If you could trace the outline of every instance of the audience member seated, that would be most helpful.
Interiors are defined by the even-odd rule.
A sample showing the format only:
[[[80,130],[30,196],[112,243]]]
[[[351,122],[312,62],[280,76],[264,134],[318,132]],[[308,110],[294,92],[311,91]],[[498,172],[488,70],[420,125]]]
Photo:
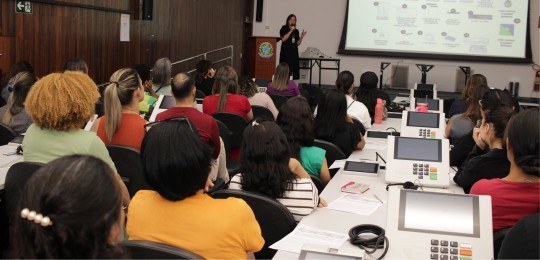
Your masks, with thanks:
[[[155,62],[153,69],[153,84],[152,88],[157,95],[171,95],[171,88],[170,84],[171,78],[171,61],[167,58],[160,58]]]
[[[203,112],[206,114],[211,115],[218,112],[225,112],[237,114],[239,115],[248,121],[254,118],[251,110],[251,106],[248,100],[245,96],[239,95],[238,77],[236,72],[231,66],[225,66],[218,69],[215,76],[215,80],[212,91],[213,95],[206,97],[203,101]]]
[[[130,240],[145,240],[162,243],[181,248],[197,254],[207,259],[245,259],[262,249],[264,242],[259,225],[250,207],[243,200],[234,198],[222,199],[214,199],[204,193],[211,185],[209,175],[211,164],[211,150],[191,127],[187,120],[174,119],[155,123],[149,130],[143,142],[142,151],[142,160],[146,179],[154,191],[141,190],[134,197],[129,209],[129,220],[127,224],[127,231]]]
[[[339,147],[347,157],[351,155],[354,150],[361,150],[365,145],[365,141],[361,133],[361,129],[358,125],[354,124],[352,118],[347,113],[347,101],[345,96],[342,92],[334,91],[329,91],[321,100],[318,107],[318,112],[315,118],[315,122],[314,126],[315,132],[315,138],[327,141],[332,143]]]
[[[375,122],[374,121],[375,107],[377,103],[377,99],[379,98],[383,100],[383,105],[384,103],[387,109],[390,106],[391,102],[389,95],[385,92],[377,89],[379,82],[377,75],[373,72],[369,71],[362,74],[360,78],[360,85],[356,93],[356,100],[364,104],[367,108],[369,112],[371,119],[371,123]]]
[[[471,189],[471,194],[491,196],[492,205],[493,225],[494,231],[512,226],[524,216],[540,212],[540,202],[539,198],[540,190],[540,161],[539,157],[540,151],[539,109],[530,109],[522,112],[513,118],[510,122],[506,131],[506,142],[508,159],[511,165],[508,176],[501,179],[483,180],[478,181]]]
[[[110,83],[105,90],[104,94],[105,108],[105,115],[95,121],[93,130],[97,132],[98,137],[107,145],[117,145],[130,147],[139,150],[141,149],[141,143],[144,136],[144,125],[148,122],[139,116],[139,103],[144,99],[144,88],[136,70],[129,68],[124,68],[115,72],[110,79]]]
[[[540,259],[540,213],[526,216],[517,222],[506,235],[502,243],[497,259]]]
[[[277,123],[284,133],[288,141],[292,157],[301,162],[302,167],[311,175],[318,177],[326,184],[330,181],[330,174],[325,156],[326,152],[324,149],[314,146],[314,131],[313,127],[314,123],[312,112],[307,100],[304,97],[298,96],[290,99],[281,107],[281,111],[277,118]]]
[[[74,58],[76,59],[71,59],[67,61],[64,65],[64,71],[68,71],[77,72],[75,71],[81,72],[87,75],[89,70],[87,64],[84,60],[79,58]]]
[[[371,118],[368,110],[366,106],[362,102],[354,100],[352,96],[352,92],[354,87],[354,75],[349,71],[340,72],[336,81],[336,87],[346,95],[347,103],[347,114],[352,118],[358,120],[362,124],[365,129],[369,129],[371,126]]]
[[[151,76],[150,66],[143,64],[137,64],[131,67],[136,70],[142,82],[144,89],[144,99],[139,104],[139,111],[145,113],[149,112],[151,106],[154,106],[156,102],[160,95],[157,95],[152,87],[153,83]]]
[[[456,99],[452,104],[449,110],[448,117],[450,118],[455,115],[462,114],[466,112],[469,106],[469,99],[472,93],[476,87],[483,85],[488,86],[486,77],[481,74],[474,74],[466,80],[466,84],[462,91],[461,99]]]
[[[481,120],[481,108],[479,102],[483,96],[490,88],[485,85],[480,85],[472,89],[467,100],[467,109],[464,113],[455,115],[450,118],[446,125],[445,134],[451,141],[459,139],[471,131],[474,127],[478,120]]]
[[[196,66],[195,85],[197,89],[201,91],[207,96],[212,95],[212,90],[214,83],[214,77],[216,72],[212,66],[213,66],[212,62],[208,60],[200,60]]]
[[[212,181],[219,177],[228,183],[229,177],[226,165],[226,152],[220,137],[218,126],[216,120],[212,117],[201,112],[194,107],[196,89],[194,80],[187,73],[179,73],[173,78],[172,85],[172,93],[176,100],[176,106],[169,109],[157,115],[156,121],[162,121],[180,117],[186,117],[197,130],[200,136],[201,140],[208,144],[212,149],[212,169],[210,176]]]
[[[275,199],[282,203],[293,215],[295,220],[298,222],[305,216],[309,215],[321,202],[322,207],[326,204],[323,200],[319,201],[318,191],[308,174],[302,167],[298,161],[291,156],[288,143],[284,134],[276,123],[270,121],[260,120],[255,120],[245,129],[242,146],[241,165],[242,173],[234,176],[231,181],[230,185],[230,189],[244,190],[259,193]]]
[[[15,218],[11,235],[11,243],[12,251],[10,257],[18,259],[96,259],[122,258],[126,257],[121,248],[115,245],[123,235],[125,214],[123,209],[121,188],[116,179],[114,171],[104,162],[92,156],[73,155],[60,158],[50,162],[34,173],[27,183],[22,193],[18,206],[20,217]]]
[[[510,168],[510,163],[507,158],[507,153],[504,138],[504,134],[507,124],[514,113],[511,108],[503,106],[494,110],[487,112],[478,127],[480,131],[474,131],[473,135],[476,145],[461,166],[454,177],[455,183],[462,187],[465,193],[469,193],[470,188],[479,180],[484,179],[502,178],[508,175]]]
[[[277,118],[278,110],[269,95],[263,92],[258,92],[258,87],[254,81],[250,77],[246,76],[242,76],[239,81],[240,93],[248,98],[251,105],[261,106],[266,108],[270,110],[275,118]]]
[[[269,94],[288,96],[293,96],[300,95],[300,91],[297,85],[294,81],[290,80],[290,72],[288,64],[282,61],[276,68],[274,76],[271,83],[268,84],[266,93]]]
[[[29,93],[25,103],[26,110],[33,120],[33,124],[27,130],[22,144],[23,152],[23,160],[27,162],[47,163],[62,156],[77,154],[94,156],[104,161],[116,172],[115,166],[103,142],[95,133],[82,130],[82,128],[94,113],[94,106],[99,96],[96,85],[87,75],[81,72],[52,73],[42,78],[36,82]],[[129,205],[129,193],[118,174],[116,179],[121,183],[124,201],[124,205]]]
[[[11,87],[12,89],[7,104],[0,108],[0,122],[10,127],[19,134],[25,133],[28,128],[32,123],[32,120],[25,109],[24,103],[31,88],[37,80],[37,78],[33,72],[20,72],[13,78]]]
[[[10,91],[13,87],[13,82],[14,78],[18,73],[23,72],[27,72],[34,73],[34,71],[32,65],[26,61],[22,61],[16,63],[10,67],[8,74],[4,77],[2,84],[1,98],[6,102],[7,102],[9,97]]]
[[[519,107],[513,107],[513,104],[511,96],[501,90],[497,89],[490,89],[483,95],[481,101],[479,101],[481,108],[481,114],[483,118],[488,111],[494,110],[502,106],[506,106],[514,109],[514,113],[519,111]],[[478,134],[480,128],[475,128],[455,142],[454,140],[454,147],[450,151],[450,165],[452,166],[461,167],[462,164],[476,145],[473,135],[474,130]],[[477,150],[477,152],[482,153],[482,150]]]

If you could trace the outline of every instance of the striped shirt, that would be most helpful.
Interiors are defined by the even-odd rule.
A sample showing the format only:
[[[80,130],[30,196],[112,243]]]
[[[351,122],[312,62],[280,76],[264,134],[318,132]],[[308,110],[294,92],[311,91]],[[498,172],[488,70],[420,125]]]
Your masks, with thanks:
[[[287,189],[283,197],[276,199],[287,208],[292,214],[296,222],[299,222],[303,217],[308,215],[318,206],[319,200],[318,191],[311,179],[300,178],[302,179],[297,179],[292,186],[292,189]],[[242,178],[241,174],[236,174],[232,179],[229,187],[230,189],[241,190],[242,188]]]

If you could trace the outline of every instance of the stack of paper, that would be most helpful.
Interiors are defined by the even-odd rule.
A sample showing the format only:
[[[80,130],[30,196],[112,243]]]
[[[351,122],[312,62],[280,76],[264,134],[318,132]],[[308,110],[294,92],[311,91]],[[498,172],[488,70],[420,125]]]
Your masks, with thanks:
[[[291,252],[296,253],[300,253],[302,248],[304,244],[319,245],[325,246],[329,248],[340,248],[344,242],[348,240],[348,235],[319,229],[300,224],[295,229],[295,230],[276,243],[269,247],[276,250],[282,250]]]
[[[346,194],[337,199],[329,204],[327,208],[332,210],[341,211],[362,215],[366,216],[370,215],[378,209],[382,204],[381,202],[375,199],[367,198],[359,195],[351,194]]]

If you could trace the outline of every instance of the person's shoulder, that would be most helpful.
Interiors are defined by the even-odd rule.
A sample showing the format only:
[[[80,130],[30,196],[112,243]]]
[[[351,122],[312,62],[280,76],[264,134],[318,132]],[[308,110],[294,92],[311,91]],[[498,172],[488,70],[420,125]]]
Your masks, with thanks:
[[[479,194],[477,195],[485,194],[489,194],[493,191],[497,190],[497,186],[503,185],[505,184],[500,181],[500,179],[484,179],[477,181],[472,187],[469,194]]]
[[[301,151],[307,153],[312,154],[325,156],[326,152],[325,150],[319,147],[315,146],[311,146],[307,147],[301,147]]]

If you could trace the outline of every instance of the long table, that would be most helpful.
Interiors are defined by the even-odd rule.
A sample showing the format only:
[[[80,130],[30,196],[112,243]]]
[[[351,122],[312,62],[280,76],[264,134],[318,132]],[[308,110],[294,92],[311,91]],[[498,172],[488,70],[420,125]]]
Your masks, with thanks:
[[[329,203],[337,199],[344,194],[340,191],[342,186],[351,181],[359,182],[370,186],[369,190],[362,195],[373,199],[375,194],[386,203],[369,216],[365,216],[322,208],[315,209],[310,215],[303,218],[300,223],[311,227],[347,234],[352,227],[362,224],[374,224],[386,229],[388,191],[386,191],[385,170],[380,170],[378,177],[355,176],[343,174],[341,168],[327,185],[320,196]],[[366,159],[374,161],[377,151],[386,161],[386,150],[373,150],[366,149],[353,152],[348,159],[353,160]],[[379,131],[385,131],[388,127],[392,127],[400,131],[401,127],[401,119],[395,119],[389,118],[381,124],[375,124],[368,130]],[[463,194],[463,189],[451,181],[450,185],[448,189],[430,189],[424,188],[424,190],[447,192]],[[279,250],[273,259],[298,259],[299,255],[294,253]],[[346,241],[341,248],[350,248],[355,247]],[[381,253],[377,252],[371,256],[365,256],[375,258]],[[365,142],[380,142],[368,138]],[[450,172],[451,179],[456,172]]]

